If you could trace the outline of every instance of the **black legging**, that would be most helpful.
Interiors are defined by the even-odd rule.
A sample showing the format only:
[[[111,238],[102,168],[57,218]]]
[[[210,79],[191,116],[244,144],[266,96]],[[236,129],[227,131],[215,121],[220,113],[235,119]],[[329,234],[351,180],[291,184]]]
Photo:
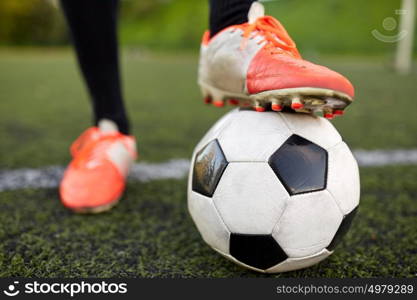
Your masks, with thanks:
[[[129,134],[129,123],[125,108],[121,88],[118,53],[117,26],[119,0],[61,0],[61,5],[70,28],[80,67],[89,90],[93,105],[95,123],[104,118],[112,120],[117,124],[120,131],[125,134]],[[210,30],[212,36],[224,28],[234,24],[240,24],[247,21],[247,14],[250,6],[254,0],[210,0]]]

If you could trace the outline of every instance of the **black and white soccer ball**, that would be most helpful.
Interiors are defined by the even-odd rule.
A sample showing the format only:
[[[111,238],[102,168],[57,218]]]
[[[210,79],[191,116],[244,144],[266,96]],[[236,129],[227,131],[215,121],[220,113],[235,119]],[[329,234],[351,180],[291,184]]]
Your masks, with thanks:
[[[237,109],[225,115],[209,130],[194,150],[188,185],[188,208],[193,219],[205,242],[222,255],[243,266],[257,271],[271,273],[282,272],[304,268],[315,264],[332,254],[336,246],[347,231],[355,215],[359,203],[360,189],[358,166],[351,152],[331,123],[324,118],[296,114],[271,112],[261,113]]]

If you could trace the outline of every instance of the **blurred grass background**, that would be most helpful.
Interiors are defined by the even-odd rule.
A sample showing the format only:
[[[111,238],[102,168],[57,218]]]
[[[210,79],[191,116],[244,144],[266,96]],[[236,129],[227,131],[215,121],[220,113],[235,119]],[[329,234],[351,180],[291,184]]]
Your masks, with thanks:
[[[372,0],[368,1],[354,0],[318,0],[306,2],[305,0],[278,0],[265,2],[267,13],[276,17],[285,25],[303,53],[311,56],[319,53],[328,54],[351,54],[371,55],[392,53],[395,48],[394,44],[380,42],[371,36],[371,31],[375,29],[386,35],[394,35],[396,30],[388,31],[383,28],[382,21],[387,17],[394,17],[398,22],[398,15],[394,12],[401,7],[401,0]],[[176,50],[181,49],[198,49],[202,32],[207,29],[208,19],[208,1],[182,0],[121,0],[120,39],[123,45],[127,46],[152,49]],[[68,45],[68,37],[63,19],[58,8],[59,2],[55,0],[1,0],[0,5],[0,45],[15,46],[57,46]]]

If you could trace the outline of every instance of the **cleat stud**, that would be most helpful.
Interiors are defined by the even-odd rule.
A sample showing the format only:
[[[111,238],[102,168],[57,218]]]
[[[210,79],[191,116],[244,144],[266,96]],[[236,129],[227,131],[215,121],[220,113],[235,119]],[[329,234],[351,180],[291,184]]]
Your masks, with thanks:
[[[266,110],[264,106],[263,107],[259,101],[255,101],[255,104],[254,109],[258,112],[264,112]]]
[[[292,109],[297,110],[301,109],[303,108],[303,104],[301,103],[292,103],[291,106]]]
[[[276,112],[282,111],[283,107],[282,102],[281,100],[275,98],[271,98],[270,101],[271,105],[271,109],[274,111],[278,111]]]
[[[209,96],[208,96],[204,98],[204,103],[209,104],[212,102],[212,98]]]
[[[330,120],[334,118],[334,114],[332,108],[330,107],[324,107],[322,113],[323,111],[323,117]]]
[[[294,97],[292,100],[291,104],[291,108],[294,110],[298,110],[303,108],[304,106],[304,105],[301,101],[299,97]]]
[[[213,105],[217,107],[224,107],[225,104],[223,100],[215,100],[214,102],[213,100]]]
[[[272,103],[271,108],[273,111],[278,111],[276,112],[282,111],[283,107],[281,105],[277,104],[273,104]]]
[[[345,113],[344,112],[343,110],[334,110],[334,115],[341,116]]]
[[[239,105],[239,100],[235,99],[229,99],[228,102],[230,105]]]
[[[330,120],[334,118],[334,114],[330,113],[325,113],[324,116],[325,118]]]
[[[265,112],[266,109],[264,107],[260,106],[255,106],[254,109],[258,112]]]

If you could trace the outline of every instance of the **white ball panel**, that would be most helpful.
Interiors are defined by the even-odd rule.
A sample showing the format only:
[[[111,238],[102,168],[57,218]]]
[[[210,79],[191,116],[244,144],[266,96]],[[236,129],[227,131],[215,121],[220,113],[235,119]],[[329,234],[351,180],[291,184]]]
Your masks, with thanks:
[[[283,119],[286,123],[288,127],[293,133],[298,135],[310,141],[315,143],[325,149],[328,149],[342,141],[341,136],[330,122],[324,118],[320,117],[310,116],[298,113],[297,114],[283,113],[281,115]]]
[[[234,109],[220,118],[207,132],[197,145],[194,150],[194,154],[195,153],[201,150],[206,144],[215,139],[218,138],[218,137],[222,130],[228,126],[239,112],[239,110],[238,109]]]
[[[328,170],[327,189],[333,196],[344,215],[348,214],[350,212],[359,204],[360,194],[360,182],[358,166],[354,157],[347,145],[343,141],[328,151],[329,156],[328,163]]]
[[[291,134],[281,116],[282,115],[275,112],[266,112],[262,113],[251,111],[239,111],[235,116],[228,127],[222,130],[218,138],[226,157],[229,162],[241,162],[260,161],[267,162],[269,158],[287,139]]]
[[[225,253],[229,253],[229,247],[230,233],[218,213],[211,199],[190,190],[188,192],[188,209],[195,223],[205,242],[212,247]]]
[[[213,196],[213,200],[217,209],[229,230],[233,233],[254,234],[270,234],[282,213],[289,195],[267,163],[229,163],[221,179]]]
[[[316,253],[327,247],[333,238],[342,221],[343,216],[330,193],[325,190],[323,191],[303,194],[292,196],[287,202],[287,207],[273,231],[273,235],[287,255],[292,258],[303,257]]]
[[[277,265],[266,270],[266,273],[274,273],[291,271],[306,268],[308,267],[316,264],[323,260],[332,254],[333,253],[327,250],[328,249],[323,249],[323,250],[315,254],[309,256],[298,258],[289,258],[283,262]]]

